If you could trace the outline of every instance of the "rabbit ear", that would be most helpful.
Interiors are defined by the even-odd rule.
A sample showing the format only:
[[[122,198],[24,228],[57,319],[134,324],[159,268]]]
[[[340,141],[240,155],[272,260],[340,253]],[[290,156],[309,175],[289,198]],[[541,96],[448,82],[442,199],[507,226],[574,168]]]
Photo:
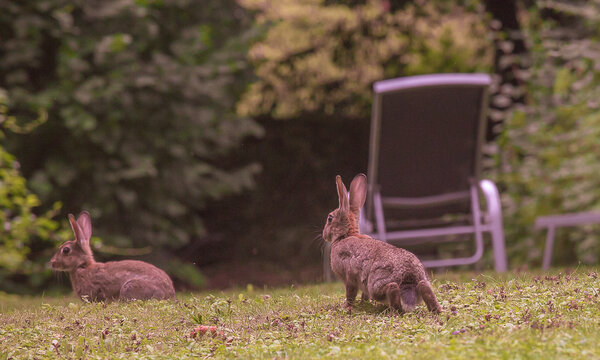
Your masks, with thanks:
[[[341,176],[337,175],[336,178],[336,183],[339,201],[339,208],[342,210],[348,210],[349,208],[348,192],[347,192],[346,188],[341,179]]]
[[[83,211],[79,216],[77,220],[77,222],[79,226],[82,233],[83,238],[87,240],[88,241],[88,243],[91,238],[92,232],[92,228],[91,219],[89,214],[87,211]]]
[[[355,176],[351,183],[350,188],[350,194],[349,198],[350,206],[350,210],[358,217],[361,209],[365,203],[367,190],[367,180],[365,175],[361,173]]]
[[[89,255],[92,255],[91,249],[89,243],[89,238],[85,238],[85,236],[80,226],[73,215],[69,213],[68,218],[69,216],[69,221],[78,244],[84,252],[85,253]]]
[[[72,214],[68,214],[69,221],[74,234],[77,241],[81,238],[81,233],[80,228],[75,218]]]

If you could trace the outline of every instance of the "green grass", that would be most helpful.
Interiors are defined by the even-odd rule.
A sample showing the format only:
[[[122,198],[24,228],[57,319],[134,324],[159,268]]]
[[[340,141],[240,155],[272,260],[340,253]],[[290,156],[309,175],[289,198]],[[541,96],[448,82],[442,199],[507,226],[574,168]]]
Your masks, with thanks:
[[[433,284],[444,311],[440,316],[428,313],[422,304],[416,312],[400,316],[389,312],[385,306],[369,303],[358,303],[350,314],[341,307],[344,291],[341,283],[274,289],[248,289],[216,293],[178,294],[178,302],[159,301],[120,303],[84,303],[73,297],[24,298],[0,293],[0,359],[19,358],[183,358],[191,357],[288,358],[422,358],[427,359],[500,358],[563,359],[600,358],[600,286],[596,268],[580,268],[571,273],[557,272],[546,274],[524,273],[499,276],[495,274],[449,274],[434,277]],[[216,326],[223,334],[214,337],[208,334],[191,337],[192,330],[200,324]]]

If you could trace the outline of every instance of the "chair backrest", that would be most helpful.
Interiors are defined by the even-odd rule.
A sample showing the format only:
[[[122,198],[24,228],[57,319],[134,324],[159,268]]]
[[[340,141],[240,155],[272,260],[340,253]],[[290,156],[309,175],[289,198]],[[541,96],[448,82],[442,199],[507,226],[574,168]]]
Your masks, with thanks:
[[[491,79],[488,74],[437,74],[407,77],[382,81],[373,84],[375,94],[372,115],[368,176],[370,189],[377,189],[383,198],[391,202],[397,200],[395,205],[435,204],[443,200],[459,200],[467,196],[467,200],[454,209],[458,211],[468,210],[468,194],[471,183],[479,179],[482,147],[486,122],[487,94]],[[445,204],[445,211],[454,210]],[[418,199],[430,199],[423,202]]]

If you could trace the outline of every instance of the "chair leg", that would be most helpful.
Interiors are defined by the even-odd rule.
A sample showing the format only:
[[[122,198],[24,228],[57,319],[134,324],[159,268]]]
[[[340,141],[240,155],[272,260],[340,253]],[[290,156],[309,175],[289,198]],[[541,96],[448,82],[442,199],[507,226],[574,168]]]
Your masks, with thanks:
[[[485,197],[488,209],[488,213],[490,220],[490,231],[492,239],[492,243],[494,256],[495,270],[498,272],[504,272],[508,270],[507,259],[505,245],[500,197],[496,186],[491,180],[481,180],[480,186]]]
[[[476,246],[476,251],[472,258],[478,261],[483,255],[483,231],[481,228],[481,212],[479,200],[479,196],[478,187],[472,184],[470,191],[471,191],[471,206],[472,210],[474,231]]]
[[[553,226],[549,226],[547,234],[546,241],[542,266],[543,270],[546,270],[550,268],[552,258],[554,242],[555,232],[555,227]]]
[[[371,236],[372,236],[373,228],[372,223],[366,219],[366,216],[364,215],[364,211],[361,211],[359,217],[359,231],[361,234],[365,234]]]
[[[475,252],[472,256],[463,258],[458,258],[435,260],[425,260],[421,263],[427,268],[473,264],[480,260],[483,254],[483,231],[481,227],[481,216],[480,209],[478,187],[473,185],[470,190],[471,194],[471,207],[473,219],[473,226],[474,228],[473,233],[475,237]]]
[[[384,216],[383,207],[381,198],[381,194],[376,190],[373,195],[374,206],[377,229],[378,240],[382,241],[387,242],[387,238],[386,233]]]

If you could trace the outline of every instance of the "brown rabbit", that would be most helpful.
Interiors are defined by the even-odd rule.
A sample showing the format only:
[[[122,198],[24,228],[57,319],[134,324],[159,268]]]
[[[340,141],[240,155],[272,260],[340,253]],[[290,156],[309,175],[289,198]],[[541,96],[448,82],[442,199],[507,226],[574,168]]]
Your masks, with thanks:
[[[346,285],[346,307],[351,307],[360,288],[363,299],[373,299],[379,301],[386,301],[391,308],[401,312],[412,311],[422,298],[430,311],[437,313],[441,312],[441,308],[434,294],[428,279],[423,265],[415,255],[406,250],[372,238],[359,232],[358,222],[360,211],[365,202],[367,189],[366,176],[362,174],[358,174],[351,183],[349,196],[340,176],[336,177],[337,190],[339,199],[339,208],[329,214],[323,231],[324,240],[331,243],[331,266],[334,273]]]
[[[52,270],[64,271],[68,272],[73,289],[77,296],[93,301],[164,299],[175,299],[175,292],[171,279],[164,271],[146,262],[133,260],[116,261],[103,263],[95,262],[89,242],[92,234],[92,227],[89,212],[83,211],[76,221],[73,215],[69,213],[69,221],[75,236],[75,240],[68,241],[62,244],[52,258],[50,262]]]

